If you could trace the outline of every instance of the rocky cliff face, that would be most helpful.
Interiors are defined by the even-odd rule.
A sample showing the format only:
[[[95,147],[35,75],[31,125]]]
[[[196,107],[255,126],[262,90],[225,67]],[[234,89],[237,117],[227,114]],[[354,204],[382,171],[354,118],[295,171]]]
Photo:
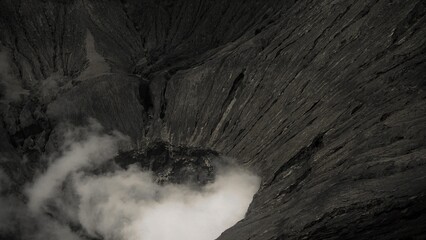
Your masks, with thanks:
[[[262,178],[262,186],[255,196],[245,219],[223,233],[219,239],[277,240],[282,239],[389,239],[426,237],[426,180],[424,176],[426,169],[426,7],[424,1],[304,1],[211,1],[207,0],[115,1],[79,0],[69,1],[5,1],[0,1],[0,14],[2,115],[1,140],[2,167],[18,183],[24,182],[37,167],[37,159],[55,145],[56,126],[63,121],[82,123],[88,117],[95,117],[106,128],[119,130],[132,138],[132,149],[138,149],[160,140],[174,146],[207,149],[238,159],[239,163],[256,171]],[[32,162],[22,162],[23,155]]]

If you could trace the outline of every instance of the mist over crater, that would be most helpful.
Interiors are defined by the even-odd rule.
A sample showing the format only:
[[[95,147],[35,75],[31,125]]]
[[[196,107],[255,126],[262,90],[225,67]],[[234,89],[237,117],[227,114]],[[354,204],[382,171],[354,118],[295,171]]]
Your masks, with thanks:
[[[13,206],[2,206],[2,212],[8,217],[15,220],[2,223],[2,230],[18,239],[120,239],[149,240],[186,239],[190,240],[215,239],[225,230],[244,218],[246,212],[254,194],[259,188],[260,178],[252,173],[237,166],[234,161],[210,150],[181,147],[175,147],[163,142],[155,142],[143,149],[121,152],[120,147],[129,143],[130,139],[119,132],[113,131],[109,133],[95,120],[91,119],[88,126],[80,127],[69,125],[64,126],[62,144],[58,151],[44,157],[48,163],[45,169],[36,174],[34,180],[25,184],[22,192],[9,189],[7,175],[2,172],[2,191],[11,192],[7,197],[1,199],[2,203],[7,203],[13,196],[18,200],[21,193],[29,200]]]
[[[337,1],[279,0],[109,0],[0,0],[0,239],[154,240],[197,239],[214,240],[387,239],[426,239],[426,157],[426,37],[426,6],[423,0],[395,1],[358,0]]]

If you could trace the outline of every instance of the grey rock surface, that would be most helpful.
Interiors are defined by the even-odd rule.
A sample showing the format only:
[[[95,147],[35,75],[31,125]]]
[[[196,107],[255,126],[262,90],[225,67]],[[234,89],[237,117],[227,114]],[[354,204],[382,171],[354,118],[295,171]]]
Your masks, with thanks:
[[[97,118],[107,129],[116,129],[132,137],[134,149],[160,141],[176,146],[207,149],[235,158],[243,165],[256,171],[262,178],[262,186],[254,198],[246,217],[221,235],[220,240],[343,239],[426,239],[426,60],[426,6],[423,0],[395,1],[352,0],[346,1],[229,1],[189,0],[167,1],[104,1],[86,0],[60,1],[20,1],[0,0],[0,38],[2,50],[10,52],[7,63],[1,63],[28,94],[13,102],[2,100],[1,156],[9,161],[1,166],[10,168],[10,156],[26,156],[35,162],[43,154],[51,133],[61,121],[81,122],[87,117]],[[28,166],[17,157],[12,164]],[[12,91],[7,84],[1,84],[5,91]]]
[[[216,152],[206,149],[195,148],[177,147],[164,142],[152,142],[145,148],[123,152],[114,158],[114,162],[122,168],[126,168],[135,164],[144,170],[152,171],[155,176],[155,180],[160,184],[166,183],[195,185],[195,187],[202,186],[214,180],[219,167],[224,167],[220,165],[228,164]]]

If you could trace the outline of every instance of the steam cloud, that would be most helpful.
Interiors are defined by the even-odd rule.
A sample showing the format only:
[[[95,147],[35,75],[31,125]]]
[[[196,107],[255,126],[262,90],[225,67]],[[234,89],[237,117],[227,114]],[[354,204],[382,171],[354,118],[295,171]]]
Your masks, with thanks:
[[[252,199],[260,184],[259,178],[248,172],[238,168],[222,169],[218,174],[215,181],[206,185],[200,189],[195,189],[190,186],[171,184],[159,185],[151,172],[143,171],[136,165],[130,166],[127,170],[117,167],[107,173],[101,174],[92,172],[117,154],[121,142],[126,142],[127,138],[119,133],[105,134],[99,124],[92,122],[88,128],[75,128],[65,134],[65,142],[61,150],[61,155],[52,160],[46,171],[38,176],[34,182],[28,185],[25,191],[28,198],[27,210],[20,218],[21,224],[29,219],[36,219],[45,223],[27,231],[32,234],[26,234],[28,239],[51,239],[82,240],[86,236],[103,239],[142,240],[214,240],[225,230],[243,218]],[[72,231],[69,226],[74,226]]]
[[[46,172],[35,181],[34,185],[29,188],[27,192],[29,197],[29,208],[33,211],[38,211],[44,201],[52,196],[54,192],[70,173],[77,171],[83,167],[94,166],[107,160],[114,156],[118,151],[118,141],[126,139],[125,137],[116,132],[111,135],[101,134],[102,127],[97,122],[92,122],[88,128],[77,128],[76,130],[67,132],[63,149],[63,155],[50,165]],[[86,139],[79,142],[74,142],[74,139],[79,135]]]

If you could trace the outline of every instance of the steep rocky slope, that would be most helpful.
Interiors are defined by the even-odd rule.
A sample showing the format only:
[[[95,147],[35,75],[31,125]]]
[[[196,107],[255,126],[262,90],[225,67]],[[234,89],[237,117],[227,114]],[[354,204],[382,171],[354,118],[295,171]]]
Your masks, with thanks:
[[[0,2],[2,105],[2,167],[15,174],[16,181],[31,177],[33,164],[20,164],[22,154],[35,161],[55,143],[55,126],[66,119],[80,124],[86,116],[96,118],[107,128],[119,130],[132,138],[135,149],[160,140],[172,145],[208,149],[236,158],[240,163],[256,171],[262,178],[262,187],[255,196],[246,218],[222,234],[219,239],[378,239],[419,238],[426,237],[426,180],[424,176],[426,169],[426,27],[425,4],[422,0],[399,1],[272,1],[211,1],[207,0],[151,1],[97,1],[93,0],[57,1],[5,1]]]

